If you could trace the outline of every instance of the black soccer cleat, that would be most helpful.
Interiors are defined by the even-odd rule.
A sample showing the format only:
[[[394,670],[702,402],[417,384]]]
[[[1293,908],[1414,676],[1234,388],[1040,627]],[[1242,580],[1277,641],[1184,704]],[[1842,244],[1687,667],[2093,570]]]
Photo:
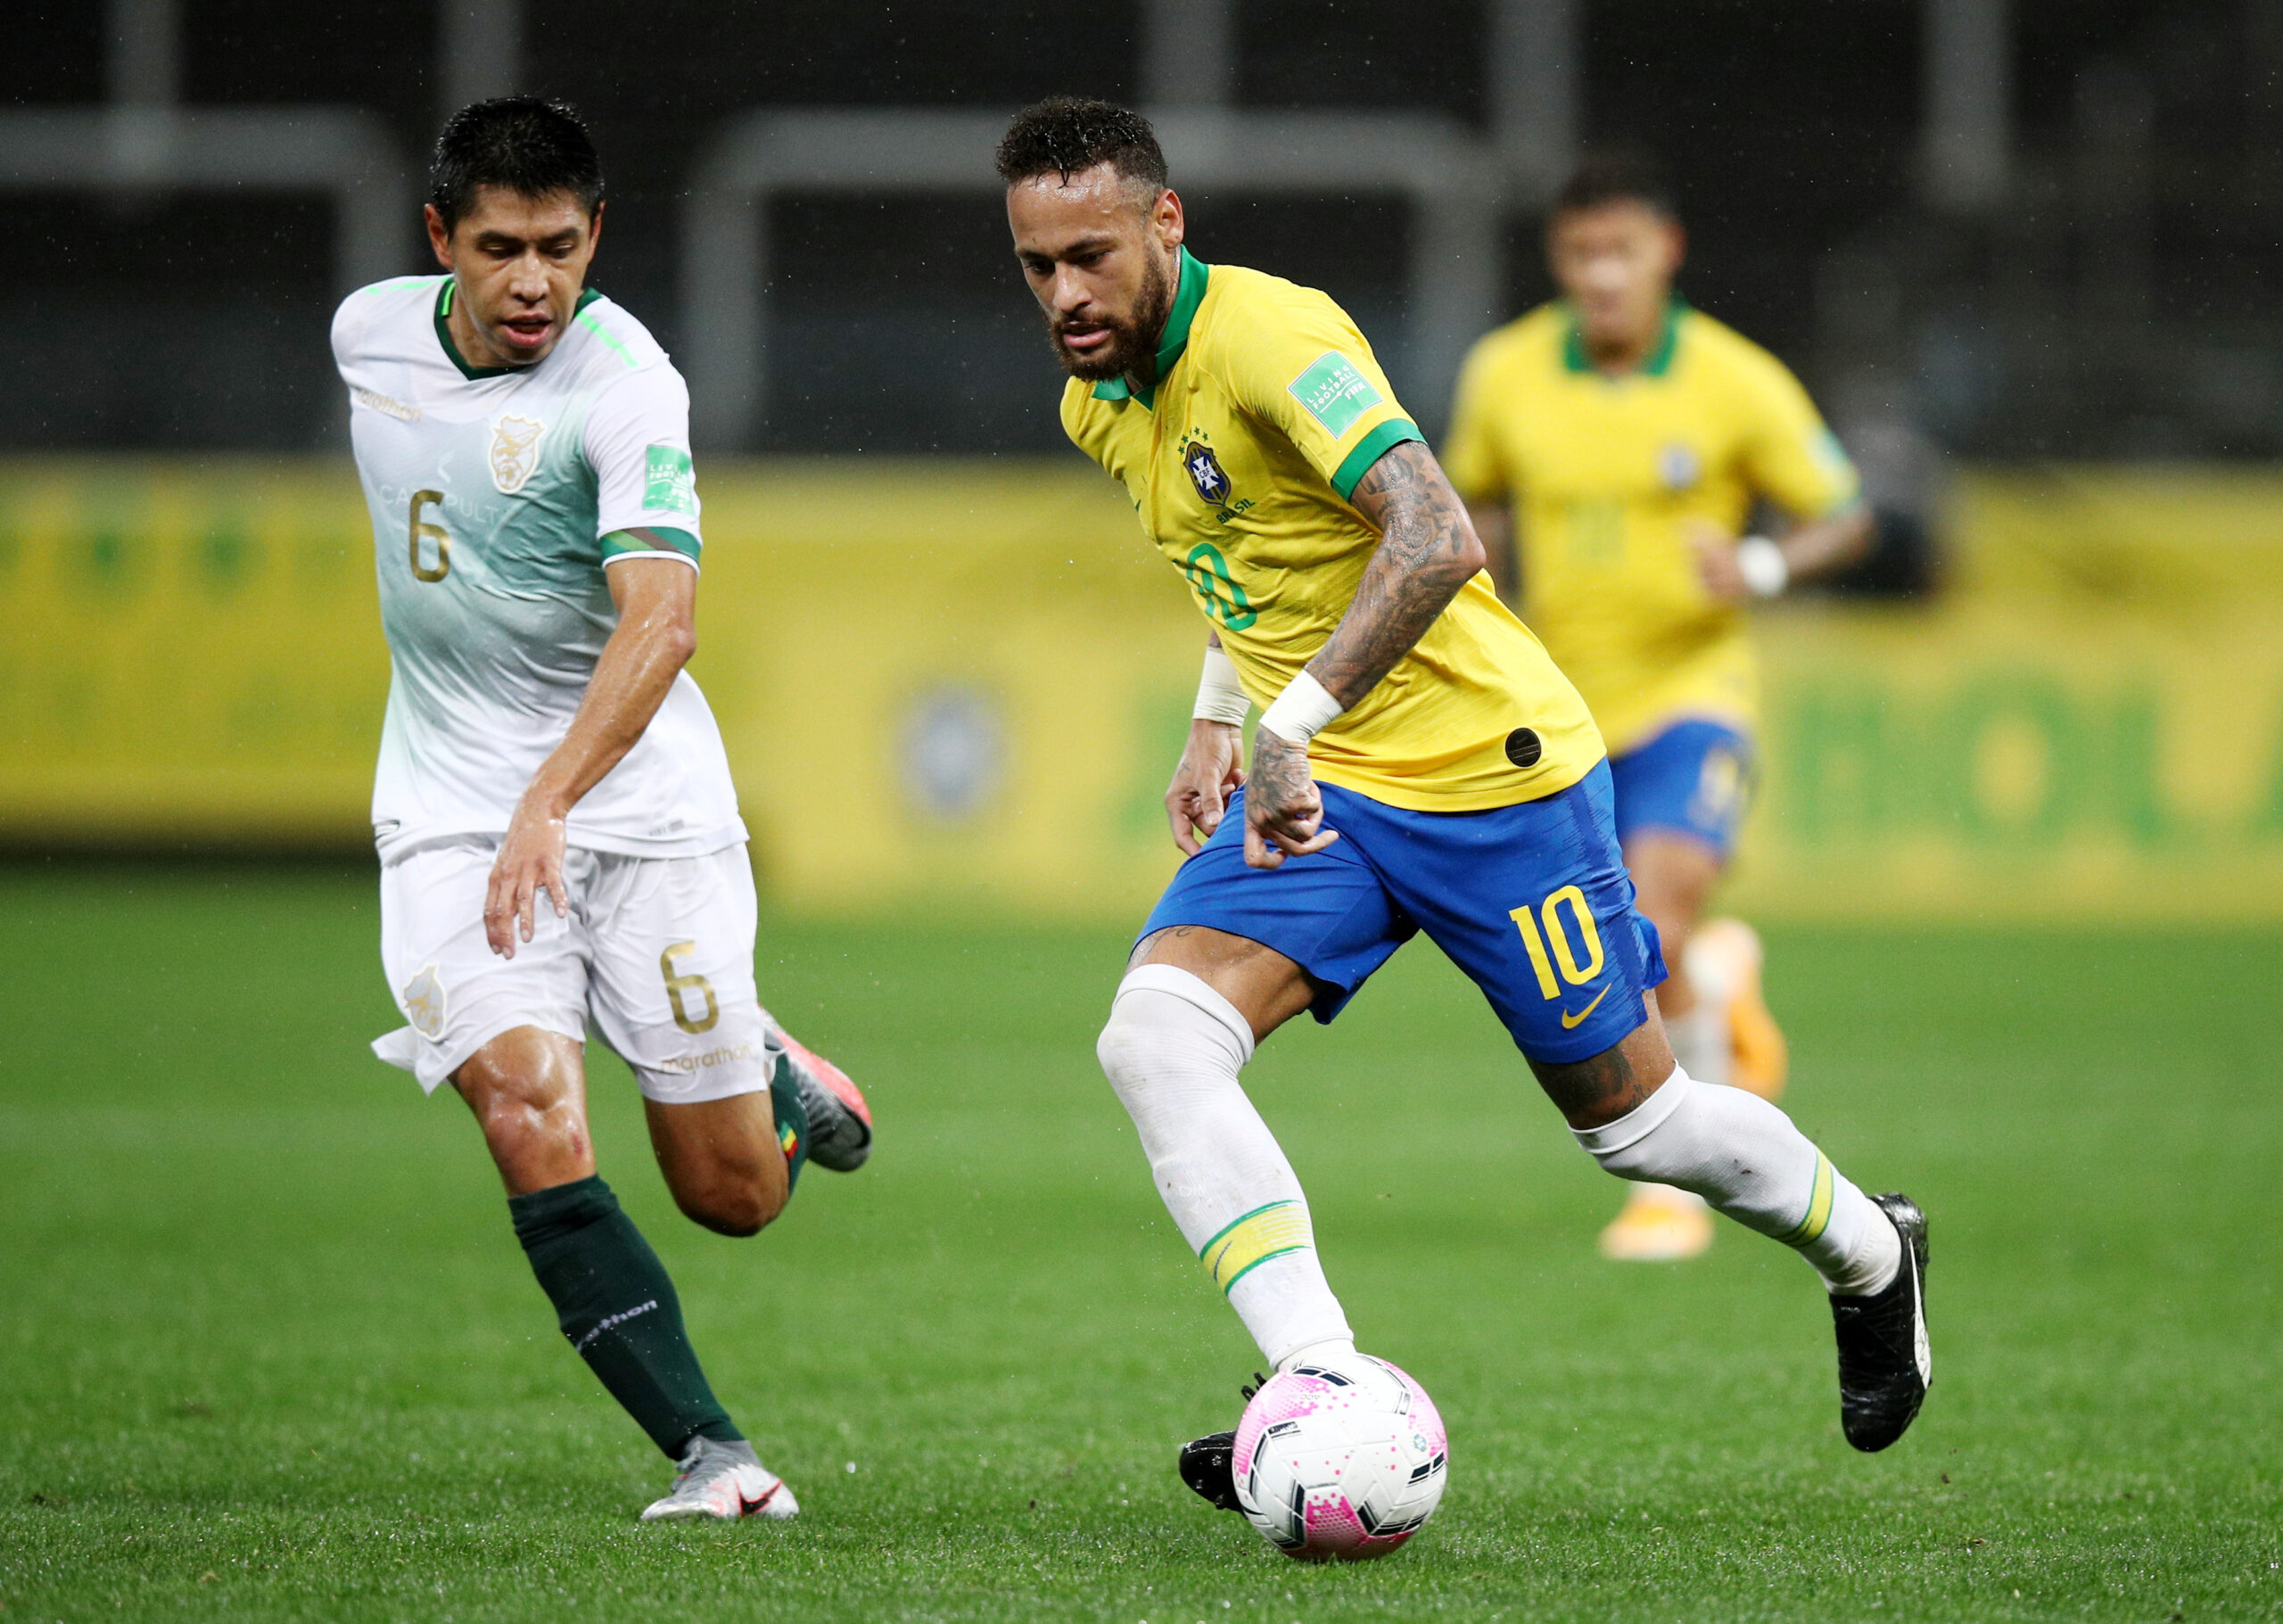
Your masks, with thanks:
[[[1241,1511],[1233,1478],[1234,1430],[1212,1433],[1188,1442],[1181,1449],[1177,1463],[1180,1475],[1186,1485],[1216,1510]]]
[[[1898,1441],[1916,1416],[1931,1382],[1931,1355],[1925,1323],[1924,1293],[1929,1254],[1926,1216],[1908,1196],[1894,1191],[1870,1198],[1897,1229],[1903,1243],[1901,1266],[1888,1288],[1873,1296],[1834,1296],[1831,1299],[1837,1340],[1842,1429],[1849,1443],[1862,1452],[1877,1452]]]
[[[1177,1470],[1185,1484],[1216,1509],[1242,1512],[1233,1478],[1233,1451],[1236,1434],[1233,1430],[1214,1433],[1191,1441],[1183,1447],[1177,1460]],[[1256,1373],[1251,1383],[1240,1383],[1239,1392],[1249,1404],[1268,1380],[1268,1376]]]

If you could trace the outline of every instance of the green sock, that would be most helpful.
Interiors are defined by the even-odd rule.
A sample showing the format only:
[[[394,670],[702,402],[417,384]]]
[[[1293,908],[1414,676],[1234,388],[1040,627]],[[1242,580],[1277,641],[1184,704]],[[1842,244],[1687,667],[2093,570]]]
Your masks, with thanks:
[[[786,1157],[788,1202],[808,1156],[809,1125],[806,1109],[788,1058],[780,1054],[772,1071],[771,1089],[773,1115],[780,1148]]]
[[[727,1442],[743,1438],[713,1393],[686,1333],[676,1292],[660,1260],[599,1175],[509,1199],[512,1221],[538,1280],[556,1307],[561,1330],[616,1400],[669,1457],[678,1459],[693,1434]]]

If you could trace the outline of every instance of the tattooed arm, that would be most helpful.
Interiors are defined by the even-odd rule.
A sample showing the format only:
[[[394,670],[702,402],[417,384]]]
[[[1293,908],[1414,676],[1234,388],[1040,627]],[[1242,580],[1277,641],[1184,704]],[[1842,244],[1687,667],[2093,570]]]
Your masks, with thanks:
[[[1383,534],[1345,617],[1307,668],[1344,706],[1351,707],[1364,698],[1416,643],[1470,578],[1485,568],[1486,554],[1462,503],[1426,445],[1412,441],[1389,449],[1355,487],[1350,501]]]
[[[1425,444],[1410,441],[1389,449],[1355,487],[1350,501],[1383,534],[1346,615],[1306,669],[1344,708],[1364,697],[1412,648],[1466,582],[1485,566],[1486,554],[1463,506]],[[1247,791],[1247,862],[1272,870],[1287,855],[1300,855],[1329,846],[1337,834],[1322,828],[1322,799],[1307,771],[1306,751],[1265,729],[1257,730]]]

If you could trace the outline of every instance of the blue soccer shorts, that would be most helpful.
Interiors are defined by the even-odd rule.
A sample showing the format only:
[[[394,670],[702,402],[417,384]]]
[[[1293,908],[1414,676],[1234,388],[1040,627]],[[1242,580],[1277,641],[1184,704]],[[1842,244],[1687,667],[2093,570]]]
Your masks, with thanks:
[[[1606,1051],[1644,1022],[1644,995],[1666,977],[1655,928],[1637,912],[1614,828],[1611,773],[1603,763],[1571,788],[1536,801],[1478,812],[1432,813],[1398,809],[1337,786],[1320,785],[1327,826],[1341,835],[1331,846],[1264,871],[1244,864],[1243,791],[1237,792],[1213,838],[1179,870],[1141,934],[1184,925],[1208,927],[1257,941],[1295,961],[1317,986],[1312,1013],[1327,1024],[1397,948],[1422,929],[1479,985],[1527,1059],[1552,1064],[1581,1060]]]
[[[1739,826],[1751,797],[1756,754],[1749,735],[1726,723],[1694,718],[1673,724],[1629,752],[1611,757],[1609,763],[1615,788],[1615,825],[1620,844],[1644,831],[1676,833],[1702,841],[1725,863],[1732,854]]]

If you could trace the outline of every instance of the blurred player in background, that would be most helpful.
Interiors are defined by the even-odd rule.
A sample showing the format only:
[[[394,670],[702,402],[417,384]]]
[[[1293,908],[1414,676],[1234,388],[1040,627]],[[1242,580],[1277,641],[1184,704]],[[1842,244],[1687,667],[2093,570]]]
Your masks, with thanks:
[[[1775,1106],[1735,1089],[1700,1085],[1673,1059],[1650,992],[1662,977],[1654,930],[1637,915],[1611,820],[1611,770],[1587,705],[1490,586],[1467,515],[1353,323],[1326,295],[1258,272],[1198,261],[1149,123],[1113,104],[1059,97],[1018,114],[997,153],[1017,256],[1067,374],[1061,418],[1072,439],[1125,487],[1147,535],[1187,579],[1209,627],[1196,716],[1166,803],[1185,861],[1143,927],[1098,1045],[1104,1069],[1133,1118],[1167,1209],[1270,1362],[1333,1369],[1357,1357],[1351,1329],[1317,1259],[1306,1203],[1294,1172],[1239,1081],[1259,1041],[1304,1010],[1327,1022],[1405,941],[1422,928],[1477,983],[1587,1152],[1619,1177],[1673,1182],[1802,1253],[1825,1280],[1838,1330],[1843,1427],[1858,1448],[1884,1448],[1911,1422],[1925,1390],[1924,1218],[1906,1198],[1860,1193]],[[1183,1477],[1214,1504],[1234,1508],[1229,1432],[1185,1447]],[[1247,703],[1264,705],[1249,776],[1240,764]],[[1389,1078],[1390,1116],[1406,1088],[1433,1086],[1425,1076]]]
[[[1685,241],[1665,182],[1645,158],[1617,153],[1587,162],[1556,197],[1548,220],[1548,256],[1562,297],[1483,338],[1463,369],[1444,463],[1483,538],[1501,588],[1587,702],[1609,746],[1617,828],[1642,909],[1658,927],[1669,975],[1658,997],[1675,1057],[1692,1077],[1779,1097],[1785,1078],[1785,1044],[1760,995],[1760,944],[1740,920],[1704,920],[1705,906],[1729,859],[1756,773],[1757,679],[1743,606],[1860,557],[1872,534],[1854,471],[1795,378],[1771,355],[1674,295]],[[1663,1261],[1701,1254],[1713,1236],[1704,1201],[1683,1189],[1640,1183],[1600,1241],[1607,1257]],[[1778,539],[1741,533],[1760,502],[1782,509],[1792,522]]]
[[[507,1188],[513,1225],[567,1340],[680,1471],[645,1519],[793,1515],[798,1507],[717,1400],[686,1335],[673,1283],[597,1170],[586,1120],[582,1040],[590,1020],[638,1077],[655,1155],[679,1207],[696,1222],[729,1236],[756,1233],[787,1201],[804,1158],[848,1171],[870,1153],[870,1112],[845,1076],[787,1037],[758,1003],[753,972],[756,899],[723,745],[705,701],[688,674],[701,542],[683,381],[641,323],[584,284],[604,217],[601,168],[584,128],[566,109],[527,97],[473,104],[449,120],[436,147],[426,226],[445,275],[400,278],[352,293],[334,320],[333,349],[350,397],[354,450],[372,518],[391,679],[372,813],[382,862],[383,960],[407,1026],[373,1045],[431,1091],[449,1080],[474,1110]]]

